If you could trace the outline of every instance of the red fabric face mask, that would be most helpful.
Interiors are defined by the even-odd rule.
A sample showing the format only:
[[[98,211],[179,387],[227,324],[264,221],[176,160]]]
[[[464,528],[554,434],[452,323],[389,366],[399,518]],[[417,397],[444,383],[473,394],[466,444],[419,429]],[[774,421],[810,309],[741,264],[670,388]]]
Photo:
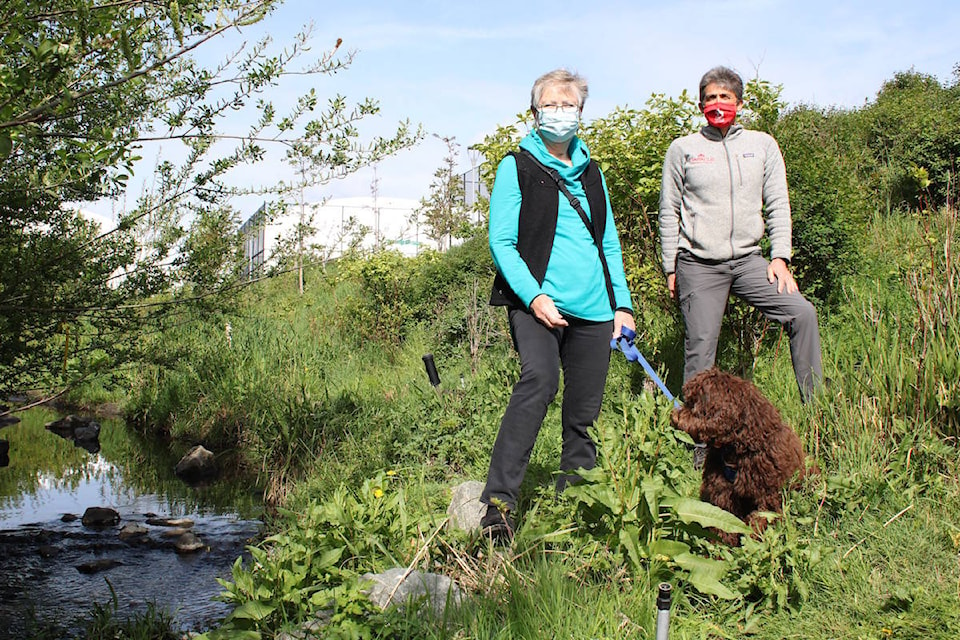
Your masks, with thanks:
[[[718,128],[722,128],[732,125],[735,119],[737,112],[737,105],[723,102],[716,102],[702,109],[708,123],[712,126]]]

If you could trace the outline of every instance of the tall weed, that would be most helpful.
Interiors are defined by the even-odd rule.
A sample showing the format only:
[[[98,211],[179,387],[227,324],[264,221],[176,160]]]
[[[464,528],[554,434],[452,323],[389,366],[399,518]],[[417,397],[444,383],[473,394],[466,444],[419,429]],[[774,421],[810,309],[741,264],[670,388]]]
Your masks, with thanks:
[[[942,210],[922,213],[923,238],[929,252],[929,261],[911,275],[908,287],[917,307],[917,354],[919,365],[917,375],[917,394],[922,416],[935,420],[947,436],[960,437],[960,255],[958,251],[959,238],[957,223],[957,209],[948,207]]]
[[[944,436],[957,437],[960,426],[960,329],[960,307],[957,290],[960,285],[960,266],[957,259],[957,230],[955,209],[945,209],[935,212],[924,212],[916,219],[877,220],[875,224],[893,236],[882,241],[892,253],[873,259],[885,269],[885,273],[876,273],[869,284],[862,281],[849,287],[844,315],[853,326],[863,330],[844,331],[844,351],[850,355],[839,374],[850,379],[852,388],[880,403],[883,416],[896,416],[921,423],[933,422]]]

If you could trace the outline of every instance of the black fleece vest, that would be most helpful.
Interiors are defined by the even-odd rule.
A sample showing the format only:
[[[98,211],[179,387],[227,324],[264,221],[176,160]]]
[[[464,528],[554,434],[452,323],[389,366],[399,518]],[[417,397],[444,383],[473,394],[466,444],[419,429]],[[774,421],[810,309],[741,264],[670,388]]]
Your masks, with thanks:
[[[524,153],[510,152],[517,164],[518,179],[521,195],[521,205],[519,214],[517,247],[519,254],[538,283],[542,285],[551,253],[556,230],[560,192],[553,180]],[[607,203],[601,180],[601,173],[595,161],[591,160],[579,179],[586,194],[592,224],[595,228],[594,237],[602,238],[605,230]],[[503,276],[498,272],[495,278],[489,304],[496,306],[526,307],[509,286]]]

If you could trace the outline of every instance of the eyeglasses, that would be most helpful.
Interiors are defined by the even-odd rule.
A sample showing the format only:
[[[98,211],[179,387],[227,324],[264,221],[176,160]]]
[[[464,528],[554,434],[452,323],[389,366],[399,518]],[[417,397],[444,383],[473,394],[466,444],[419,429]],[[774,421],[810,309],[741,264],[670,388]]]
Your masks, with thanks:
[[[579,105],[567,103],[557,104],[549,103],[540,105],[538,108],[541,112],[554,114],[559,112],[568,114],[577,112],[579,109]]]

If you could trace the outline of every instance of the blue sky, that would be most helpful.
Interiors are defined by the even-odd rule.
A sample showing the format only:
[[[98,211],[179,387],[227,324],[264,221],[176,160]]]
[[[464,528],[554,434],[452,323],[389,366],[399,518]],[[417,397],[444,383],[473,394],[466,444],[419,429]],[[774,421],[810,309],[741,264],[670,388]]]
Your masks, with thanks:
[[[955,0],[874,1],[848,0],[736,0],[653,2],[596,0],[592,2],[545,1],[425,2],[342,0],[327,2],[288,0],[273,16],[241,34],[251,41],[267,31],[282,46],[308,21],[314,24],[313,44],[317,53],[342,37],[344,49],[357,52],[352,67],[332,77],[314,78],[269,96],[280,104],[310,83],[323,98],[339,93],[354,101],[369,96],[380,101],[381,113],[360,128],[366,134],[387,133],[403,118],[422,124],[428,133],[454,137],[463,147],[461,166],[470,167],[465,148],[527,108],[532,81],[545,71],[563,66],[585,75],[591,87],[583,116],[588,119],[604,116],[617,106],[641,108],[653,92],[675,96],[685,89],[694,94],[700,74],[717,63],[731,66],[747,78],[757,75],[783,87],[783,98],[788,102],[853,108],[873,99],[881,84],[896,72],[912,68],[950,82],[954,66],[960,62],[960,11]],[[376,169],[380,195],[418,199],[426,195],[433,175],[447,152],[442,142],[430,136],[416,148],[381,162]],[[309,192],[308,199],[369,195],[375,172],[366,169],[355,176]],[[285,171],[280,165],[256,169],[259,176]]]

